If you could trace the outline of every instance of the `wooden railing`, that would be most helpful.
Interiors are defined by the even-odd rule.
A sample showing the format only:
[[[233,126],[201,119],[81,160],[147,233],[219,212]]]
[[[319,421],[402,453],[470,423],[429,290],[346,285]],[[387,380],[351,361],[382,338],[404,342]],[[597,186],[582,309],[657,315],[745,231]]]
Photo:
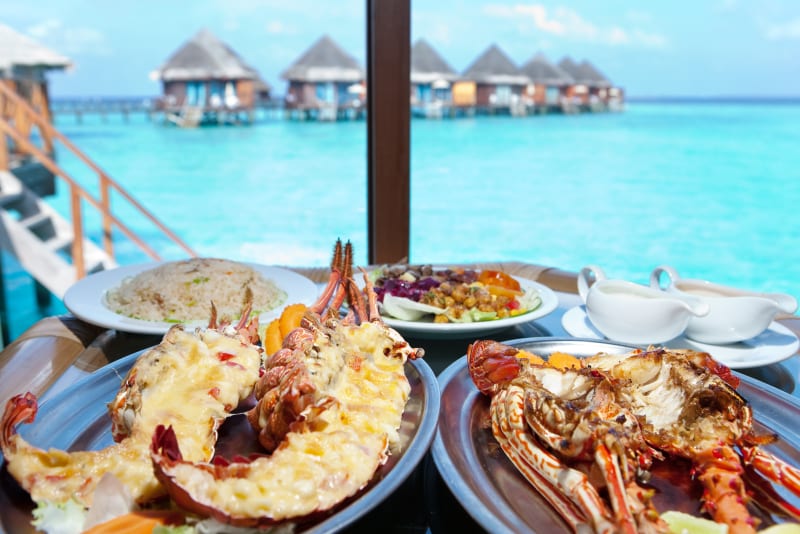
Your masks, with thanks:
[[[166,236],[192,257],[198,256],[193,250],[135,199],[66,137],[51,124],[44,89],[39,83],[34,85],[30,97],[32,105],[39,107],[38,111],[17,94],[15,81],[0,80],[0,130],[3,134],[0,140],[0,170],[9,170],[11,158],[8,137],[14,141],[17,151],[32,156],[51,172],[69,185],[71,214],[74,237],[71,250],[77,277],[82,278],[86,273],[83,251],[82,200],[85,200],[102,215],[103,247],[110,258],[114,258],[112,230],[115,226],[126,236],[154,260],[161,260],[160,256],[126,225],[111,213],[110,204],[112,189],[120,195],[143,216],[151,222]],[[99,182],[100,200],[96,199],[55,162],[53,146],[54,141],[59,141],[98,176]],[[34,125],[38,127],[44,147],[40,148],[31,141],[30,134]]]

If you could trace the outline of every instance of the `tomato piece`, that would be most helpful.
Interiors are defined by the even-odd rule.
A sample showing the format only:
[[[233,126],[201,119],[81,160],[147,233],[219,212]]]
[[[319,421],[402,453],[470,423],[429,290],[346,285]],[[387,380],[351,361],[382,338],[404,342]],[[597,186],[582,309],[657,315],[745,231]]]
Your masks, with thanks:
[[[478,277],[478,281],[488,286],[496,286],[514,290],[519,292],[521,288],[519,282],[511,276],[501,271],[491,270],[482,270]]]
[[[516,290],[499,286],[489,285],[485,285],[486,290],[491,294],[498,296],[508,297],[509,299],[513,299],[524,294],[521,290]]]

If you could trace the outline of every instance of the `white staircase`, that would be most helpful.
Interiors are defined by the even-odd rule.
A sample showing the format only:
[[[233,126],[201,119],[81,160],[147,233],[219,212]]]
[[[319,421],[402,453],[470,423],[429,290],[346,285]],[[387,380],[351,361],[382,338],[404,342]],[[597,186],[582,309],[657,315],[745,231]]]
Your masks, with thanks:
[[[71,224],[9,171],[0,170],[0,246],[14,256],[25,270],[38,282],[61,300],[69,287],[78,280],[71,256],[74,234]],[[83,239],[84,264],[87,274],[117,266],[116,262],[101,248],[88,239]]]

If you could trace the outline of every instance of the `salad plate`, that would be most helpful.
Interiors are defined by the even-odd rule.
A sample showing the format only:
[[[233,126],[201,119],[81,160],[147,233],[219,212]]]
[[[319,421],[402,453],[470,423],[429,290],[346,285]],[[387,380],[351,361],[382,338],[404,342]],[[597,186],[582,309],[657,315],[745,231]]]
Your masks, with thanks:
[[[433,321],[433,316],[429,315],[414,321],[401,320],[387,315],[382,315],[383,321],[393,328],[411,337],[427,339],[432,338],[463,338],[484,335],[501,331],[516,325],[533,321],[549,314],[558,307],[558,298],[554,291],[544,285],[534,281],[518,277],[514,277],[520,284],[521,289],[525,292],[537,292],[541,300],[540,304],[535,308],[525,313],[504,318],[482,321],[458,323],[437,323]]]
[[[686,348],[710,353],[714,359],[733,369],[743,369],[763,366],[779,362],[792,357],[800,348],[800,340],[791,330],[780,324],[773,321],[765,332],[749,340],[723,345],[714,345],[693,340],[684,336],[680,336],[663,344],[666,348],[677,349]],[[599,340],[606,339],[592,324],[586,313],[585,306],[581,305],[570,309],[562,317],[562,325],[567,332],[574,337]]]
[[[406,480],[425,456],[433,439],[438,418],[440,397],[436,376],[423,359],[406,362],[405,371],[411,389],[399,431],[400,439],[398,449],[390,454],[384,464],[380,466],[369,485],[330,512],[323,513],[300,525],[283,524],[287,532],[323,533],[338,532],[362,518],[395,492]],[[53,447],[64,450],[98,450],[113,444],[110,419],[106,406],[115,396],[123,379],[143,350],[125,357],[98,370],[54,395],[44,395],[35,422],[19,427],[19,434],[35,446],[46,448]],[[0,477],[0,532],[31,534],[36,532],[31,523],[32,501],[4,468]],[[220,437],[215,447],[218,454],[224,457],[239,455],[257,451],[256,437],[244,417],[229,417],[219,430]]]
[[[107,292],[117,287],[126,279],[161,265],[166,262],[152,262],[121,267],[91,274],[72,285],[65,294],[63,300],[65,307],[74,315],[83,321],[103,327],[131,333],[150,334],[164,334],[176,322],[140,320],[117,313],[105,305]],[[285,304],[300,303],[310,305],[317,299],[318,288],[311,280],[288,269],[252,263],[245,263],[286,293],[286,298],[281,304],[259,316],[260,323],[264,324],[279,316]],[[186,323],[187,327],[207,326],[207,320]]]
[[[573,532],[545,499],[520,473],[502,451],[494,438],[489,423],[489,398],[479,393],[470,376],[465,355],[454,362],[438,376],[441,398],[438,428],[432,447],[433,460],[444,482],[467,513],[488,532],[527,532],[548,534]],[[737,391],[748,400],[754,411],[754,426],[759,433],[775,433],[781,437],[774,443],[763,448],[795,466],[800,462],[800,434],[793,422],[800,414],[800,404],[788,394],[753,378],[736,373],[741,380]],[[622,354],[636,347],[605,341],[563,338],[528,338],[502,342],[538,354],[547,354],[558,351],[581,357],[599,353]],[[660,489],[653,499],[660,510],[680,508],[693,513],[699,506],[699,501],[688,501],[689,494],[684,487],[677,488],[668,476],[653,472],[653,484]],[[789,496],[790,503],[799,504],[797,497]]]

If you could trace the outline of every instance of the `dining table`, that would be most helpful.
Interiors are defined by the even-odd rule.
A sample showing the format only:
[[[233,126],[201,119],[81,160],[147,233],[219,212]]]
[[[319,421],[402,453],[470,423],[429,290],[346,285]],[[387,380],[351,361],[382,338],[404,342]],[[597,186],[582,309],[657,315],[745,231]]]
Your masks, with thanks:
[[[0,401],[4,405],[9,398],[23,392],[31,392],[44,402],[69,388],[92,373],[126,356],[158,344],[162,335],[131,333],[97,326],[68,314],[42,318],[0,352]],[[486,529],[475,519],[476,511],[464,506],[442,477],[429,450],[401,484],[374,507],[345,528],[346,532],[479,532]],[[561,324],[564,314],[582,304],[577,292],[577,273],[551,267],[522,262],[472,262],[460,266],[477,270],[494,269],[544,285],[555,293],[559,302],[552,312],[529,322],[520,323],[490,334],[487,338],[503,341],[531,338],[563,339],[572,337]],[[0,530],[11,534],[36,532],[30,524],[33,503],[7,471],[4,463],[0,475]],[[800,404],[800,361],[796,352],[791,356],[774,363],[740,369],[736,372],[755,379],[766,388],[776,388]],[[425,349],[424,361],[437,377],[465,354],[474,336],[437,338],[429,336],[417,339],[411,335],[404,335],[411,345]],[[285,267],[310,279],[321,287],[328,280],[329,272],[326,268]],[[785,314],[776,317],[776,322],[800,336],[800,316]]]

